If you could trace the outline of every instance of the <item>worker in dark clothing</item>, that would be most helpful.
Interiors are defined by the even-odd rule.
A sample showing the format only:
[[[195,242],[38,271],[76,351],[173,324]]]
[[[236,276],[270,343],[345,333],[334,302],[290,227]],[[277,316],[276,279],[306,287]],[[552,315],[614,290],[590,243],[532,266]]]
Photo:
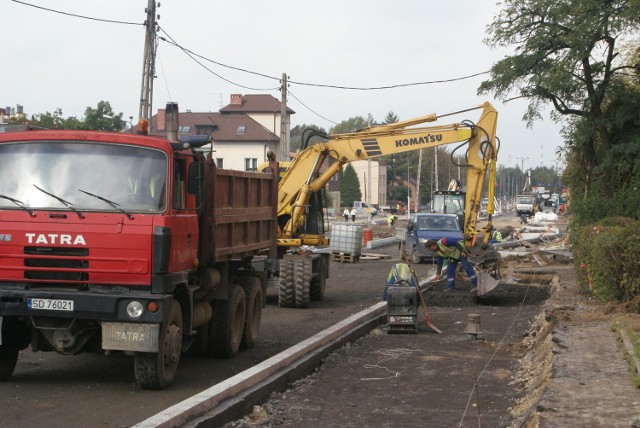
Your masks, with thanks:
[[[472,285],[471,292],[473,293],[477,292],[477,286],[478,280],[474,269],[470,262],[467,260],[468,254],[464,246],[463,242],[457,240],[448,242],[445,237],[437,241],[430,239],[425,243],[425,247],[437,255],[437,261],[436,280],[440,278],[444,259],[448,262],[446,267],[447,277],[447,287],[445,291],[451,291],[455,290],[455,273],[459,262],[461,262],[465,270],[471,281]]]

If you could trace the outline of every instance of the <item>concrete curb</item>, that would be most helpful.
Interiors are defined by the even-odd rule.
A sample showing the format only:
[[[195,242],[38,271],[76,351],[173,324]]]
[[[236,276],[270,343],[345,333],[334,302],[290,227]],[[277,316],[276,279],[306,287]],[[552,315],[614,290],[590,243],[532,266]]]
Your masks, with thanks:
[[[135,425],[134,428],[164,427],[179,427],[219,406],[223,406],[224,401],[234,399],[244,391],[263,383],[262,388],[268,388],[268,384],[288,375],[289,370],[294,369],[298,366],[301,360],[308,358],[309,354],[323,352],[322,357],[338,346],[351,339],[363,326],[372,323],[377,325],[386,312],[386,302],[380,302],[322,331],[311,337],[255,366],[209,388],[173,406],[166,409]]]

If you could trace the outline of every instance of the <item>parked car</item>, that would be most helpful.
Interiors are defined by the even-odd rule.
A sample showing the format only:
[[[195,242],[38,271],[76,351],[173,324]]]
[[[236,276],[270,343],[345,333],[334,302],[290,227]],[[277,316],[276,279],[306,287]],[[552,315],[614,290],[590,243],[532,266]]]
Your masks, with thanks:
[[[435,254],[425,248],[425,244],[428,239],[438,240],[444,237],[448,242],[459,241],[463,240],[463,234],[457,216],[452,214],[426,213],[414,214],[407,226],[405,233],[404,240],[400,245],[401,253],[402,258],[405,254],[414,263],[420,263],[425,260],[430,259],[431,261],[435,260]]]

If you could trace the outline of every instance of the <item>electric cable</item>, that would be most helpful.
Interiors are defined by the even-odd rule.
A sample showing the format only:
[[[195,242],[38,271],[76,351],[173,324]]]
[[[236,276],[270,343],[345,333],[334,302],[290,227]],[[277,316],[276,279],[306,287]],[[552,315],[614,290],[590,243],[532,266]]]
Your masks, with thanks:
[[[61,11],[36,5],[22,1],[18,0],[11,0],[9,1],[42,10],[59,14],[67,16],[85,19],[95,21],[107,23],[112,23],[130,25],[134,25],[145,26],[145,23],[131,22],[90,17],[90,16],[75,14]]]

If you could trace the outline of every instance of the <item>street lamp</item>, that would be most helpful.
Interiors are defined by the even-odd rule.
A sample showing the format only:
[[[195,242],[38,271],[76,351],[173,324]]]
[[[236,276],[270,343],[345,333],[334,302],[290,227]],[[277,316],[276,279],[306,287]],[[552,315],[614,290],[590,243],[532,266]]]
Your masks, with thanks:
[[[516,159],[520,160],[521,162],[521,171],[524,172],[524,162],[525,160],[529,160],[531,158],[525,157],[527,158],[523,157],[517,157]]]

